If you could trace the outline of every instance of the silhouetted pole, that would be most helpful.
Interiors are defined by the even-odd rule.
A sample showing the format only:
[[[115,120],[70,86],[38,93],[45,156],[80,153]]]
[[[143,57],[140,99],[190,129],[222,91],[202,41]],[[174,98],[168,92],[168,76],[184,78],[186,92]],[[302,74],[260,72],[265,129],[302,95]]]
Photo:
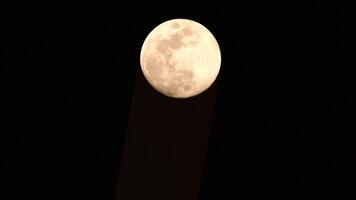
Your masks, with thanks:
[[[120,168],[116,200],[141,200],[145,199],[164,200],[198,200],[201,179],[203,174],[204,163],[206,158],[209,135],[213,116],[214,103],[216,91],[216,82],[205,92],[197,96],[185,99],[177,99],[164,96],[153,89],[146,81],[141,71],[138,71],[136,82],[134,88],[130,118],[126,135],[126,139]]]

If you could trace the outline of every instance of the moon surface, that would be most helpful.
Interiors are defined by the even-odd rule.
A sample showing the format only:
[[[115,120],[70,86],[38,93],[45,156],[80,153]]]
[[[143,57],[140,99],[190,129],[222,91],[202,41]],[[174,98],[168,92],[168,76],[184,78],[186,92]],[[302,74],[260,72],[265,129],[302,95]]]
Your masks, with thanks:
[[[208,89],[216,79],[220,69],[221,59],[220,49],[216,40],[210,31],[198,22],[186,19],[173,19],[160,24],[149,33],[145,40],[141,49],[140,59],[141,69],[146,79],[150,85],[165,96],[177,98],[186,98],[198,95]]]

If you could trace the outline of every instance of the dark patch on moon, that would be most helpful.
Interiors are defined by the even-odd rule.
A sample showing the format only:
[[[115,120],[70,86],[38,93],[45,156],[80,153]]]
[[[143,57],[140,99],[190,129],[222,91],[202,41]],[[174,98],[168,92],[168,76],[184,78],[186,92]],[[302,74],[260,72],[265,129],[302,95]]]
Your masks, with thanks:
[[[169,48],[170,44],[170,40],[164,39],[161,40],[157,42],[159,43],[157,44],[156,49],[158,52],[159,53],[163,56],[164,56],[164,66],[172,67],[171,66],[169,63],[169,62],[172,56],[171,53],[170,46]]]
[[[185,91],[189,91],[191,88],[191,86],[189,85],[184,85],[183,88]]]
[[[176,22],[174,23],[170,26],[174,29],[178,29],[180,26],[180,24]]]
[[[164,39],[160,40],[159,40],[157,45],[156,48],[157,51],[164,54],[168,51],[170,42],[170,40]]]
[[[190,80],[192,79],[194,75],[193,71],[185,70],[181,70],[183,71],[179,71],[180,75],[180,78],[182,78],[182,80]]]
[[[182,39],[183,39],[182,35],[181,35],[177,33],[175,34],[173,34],[170,39],[170,47],[174,49],[177,49],[183,46],[183,44]]]
[[[156,58],[157,57],[153,55],[149,55],[147,58],[146,63],[146,68],[149,74],[152,78],[154,80],[159,80],[161,79],[162,67],[163,62]]]
[[[168,96],[173,96],[174,97],[175,95],[176,97],[178,92],[176,88],[168,88],[165,90],[165,94]]]
[[[181,81],[181,84],[183,88],[186,91],[190,91],[188,90],[192,89],[192,85],[194,85],[193,79],[194,75],[193,71],[186,70],[182,70],[180,73],[180,77],[179,77]]]
[[[181,31],[184,36],[192,36],[194,32],[193,31],[191,27],[186,26],[183,30],[182,28],[182,31]]]
[[[174,62],[170,62],[171,60],[170,61],[171,55],[166,62],[168,63],[166,63],[169,68],[170,73],[171,72],[174,71],[175,67],[175,66],[177,62],[173,61]]]

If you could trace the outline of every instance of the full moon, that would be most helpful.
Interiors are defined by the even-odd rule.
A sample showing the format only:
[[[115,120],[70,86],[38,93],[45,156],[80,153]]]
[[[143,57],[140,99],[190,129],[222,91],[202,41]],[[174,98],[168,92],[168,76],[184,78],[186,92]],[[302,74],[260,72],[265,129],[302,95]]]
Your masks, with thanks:
[[[220,69],[221,59],[220,49],[218,44],[212,33],[200,23],[186,19],[173,19],[160,24],[151,31],[146,38],[141,49],[140,58],[141,69],[146,79],[151,86],[165,96],[177,98],[186,98],[198,95],[208,89],[216,79]]]

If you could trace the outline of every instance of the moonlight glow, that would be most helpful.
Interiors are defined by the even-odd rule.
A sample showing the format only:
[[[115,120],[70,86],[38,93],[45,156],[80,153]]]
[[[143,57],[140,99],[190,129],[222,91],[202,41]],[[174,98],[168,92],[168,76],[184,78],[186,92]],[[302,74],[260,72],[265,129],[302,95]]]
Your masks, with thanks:
[[[143,44],[141,51],[140,60],[141,68],[145,77],[152,87],[166,96],[178,98],[185,98],[197,95],[209,88],[215,80],[219,72],[221,60],[219,45],[209,30],[199,23],[191,20],[183,19],[174,19],[165,22],[159,25],[150,32]]]

